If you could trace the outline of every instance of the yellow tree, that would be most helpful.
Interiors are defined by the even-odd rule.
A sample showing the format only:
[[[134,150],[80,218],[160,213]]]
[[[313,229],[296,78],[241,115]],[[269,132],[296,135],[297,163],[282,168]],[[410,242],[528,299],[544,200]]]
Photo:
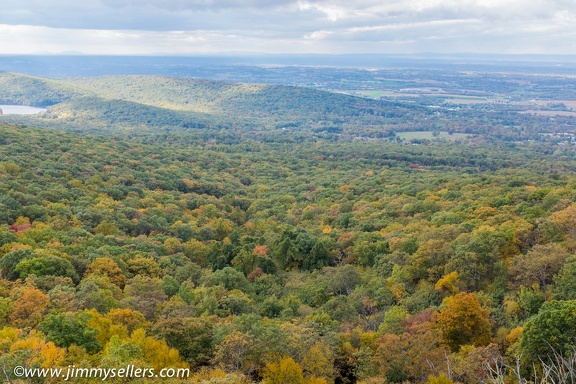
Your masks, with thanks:
[[[128,337],[128,332],[125,326],[121,324],[114,324],[110,318],[103,316],[94,309],[90,310],[86,311],[91,317],[87,324],[90,327],[97,330],[96,337],[101,344],[104,345],[110,340],[112,336],[116,335],[120,338],[123,339]]]
[[[549,219],[558,223],[562,225],[563,229],[570,238],[574,238],[576,234],[576,202],[564,209],[554,213],[555,214],[550,215]]]
[[[61,348],[56,347],[53,342],[47,342],[44,338],[42,334],[35,331],[33,331],[25,338],[14,341],[10,348],[10,353],[13,354],[17,351],[26,350],[32,352],[27,363],[31,365],[37,364],[44,368],[54,367],[59,365],[65,359],[65,350]]]
[[[4,353],[8,351],[13,343],[17,340],[22,332],[22,330],[17,328],[9,327],[5,327],[0,330],[0,350]]]
[[[137,329],[131,336],[130,340],[142,350],[144,359],[155,369],[159,371],[163,368],[169,367],[180,368],[186,368],[188,365],[181,361],[179,354],[177,350],[168,346],[164,340],[157,340],[151,337],[147,337],[145,331],[142,329]]]
[[[435,285],[435,289],[441,292],[446,293],[453,295],[457,294],[459,290],[458,283],[459,276],[457,272],[454,271],[445,275],[437,281]]]
[[[313,345],[303,357],[301,362],[303,370],[306,372],[307,376],[330,378],[334,376],[334,358],[332,352],[328,346],[320,340]]]
[[[469,344],[477,346],[484,346],[489,344],[491,340],[491,325],[489,317],[489,310],[482,308],[475,293],[470,293],[462,292],[458,294],[444,299],[442,308],[436,315],[436,325],[441,331],[444,343],[450,347],[452,351],[458,351],[461,346]]]
[[[115,308],[110,310],[106,317],[110,319],[114,324],[120,324],[126,327],[126,328],[130,334],[135,330],[139,328],[145,328],[148,324],[142,313],[131,309],[125,308]]]
[[[97,258],[90,264],[88,266],[84,274],[85,277],[91,274],[104,275],[108,276],[111,282],[123,290],[126,282],[126,277],[123,272],[115,261],[110,258],[106,257],[101,258]]]
[[[451,384],[455,383],[444,373],[440,373],[442,374],[429,376],[428,380],[427,380],[426,384]]]
[[[168,251],[172,254],[178,253],[183,251],[183,247],[181,241],[178,239],[174,237],[169,237],[164,241],[164,245]]]
[[[161,275],[162,271],[159,265],[154,259],[145,257],[136,257],[127,261],[128,269],[133,275],[139,275],[153,277],[157,277]]]
[[[305,384],[302,367],[290,357],[283,357],[280,361],[267,363],[262,373],[263,381],[266,384]]]

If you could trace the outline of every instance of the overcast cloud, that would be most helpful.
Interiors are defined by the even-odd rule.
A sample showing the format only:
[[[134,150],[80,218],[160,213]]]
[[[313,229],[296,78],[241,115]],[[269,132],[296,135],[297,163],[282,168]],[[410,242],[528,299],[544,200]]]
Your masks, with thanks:
[[[287,1],[267,0],[85,0],[0,0],[0,53],[58,53],[71,51],[93,54],[183,54],[229,52],[298,53],[402,53],[435,52],[534,53],[576,54],[576,1],[572,0],[302,0]]]

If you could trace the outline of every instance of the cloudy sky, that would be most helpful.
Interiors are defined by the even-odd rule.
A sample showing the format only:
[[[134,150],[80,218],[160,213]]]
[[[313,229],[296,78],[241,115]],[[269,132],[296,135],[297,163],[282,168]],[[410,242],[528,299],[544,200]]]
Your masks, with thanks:
[[[409,53],[430,52],[527,53],[576,54],[576,0],[273,0],[0,0],[0,54],[80,52],[90,54],[187,54],[229,52],[295,53]]]

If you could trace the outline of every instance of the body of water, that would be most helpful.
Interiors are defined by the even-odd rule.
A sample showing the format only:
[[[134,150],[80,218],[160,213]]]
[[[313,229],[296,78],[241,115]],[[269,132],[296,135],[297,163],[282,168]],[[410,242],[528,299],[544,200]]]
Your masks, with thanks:
[[[35,114],[46,111],[46,109],[27,106],[13,105],[0,105],[0,109],[1,109],[4,115],[28,115]]]

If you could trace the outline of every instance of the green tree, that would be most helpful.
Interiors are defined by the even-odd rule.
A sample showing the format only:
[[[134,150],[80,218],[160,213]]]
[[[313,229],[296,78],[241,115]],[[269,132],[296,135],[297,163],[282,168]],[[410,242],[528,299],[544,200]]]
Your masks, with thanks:
[[[383,321],[378,328],[378,332],[383,333],[402,334],[405,330],[401,324],[409,317],[408,311],[403,307],[399,306],[395,306],[390,308],[385,312]]]
[[[328,237],[320,237],[316,242],[306,257],[305,255],[302,264],[302,269],[310,271],[323,268],[331,264],[332,260],[332,256],[330,252],[335,245],[334,241]]]
[[[544,303],[537,314],[529,319],[526,324],[522,333],[520,344],[520,348],[523,357],[528,363],[535,362],[539,359],[544,359],[553,358],[555,353],[562,354],[573,353],[574,340],[576,340],[576,300],[570,300],[568,301],[552,301]]]
[[[95,309],[101,313],[105,313],[111,310],[111,309],[119,306],[119,300],[122,295],[122,291],[115,285],[111,283],[107,276],[91,274],[84,278],[78,287],[77,296],[82,303],[83,307],[87,309]]]
[[[17,265],[22,261],[32,256],[33,252],[31,249],[19,249],[6,253],[0,260],[0,267],[2,270],[4,275],[7,279],[14,280],[19,277],[19,273],[15,270]]]
[[[169,346],[178,350],[180,354],[193,368],[208,365],[211,361],[214,352],[213,333],[213,318],[177,318],[170,318],[162,319],[155,323],[154,328],[154,332],[165,340]]]
[[[69,277],[76,281],[80,280],[71,262],[65,259],[55,256],[47,255],[49,256],[38,257],[34,257],[20,261],[13,270],[23,279],[30,275],[43,276],[56,276]]]
[[[553,280],[554,282],[553,294],[553,298],[557,300],[576,300],[576,257],[571,256],[567,261],[562,267],[558,274],[554,276]]]
[[[98,332],[87,325],[90,316],[82,312],[74,314],[50,314],[39,324],[39,328],[46,334],[47,340],[54,342],[57,346],[64,347],[68,347],[75,345],[85,348],[88,352],[93,353],[100,351],[102,347],[96,336]]]
[[[373,266],[378,256],[390,253],[389,252],[389,245],[387,241],[383,239],[381,235],[377,234],[364,234],[358,238],[354,246],[354,254],[357,256],[358,262],[361,265],[370,267]]]
[[[211,275],[205,278],[205,285],[210,286],[220,285],[229,290],[238,289],[242,291],[247,293],[251,292],[250,284],[246,277],[240,272],[231,267],[225,267],[224,269],[218,270]]]

